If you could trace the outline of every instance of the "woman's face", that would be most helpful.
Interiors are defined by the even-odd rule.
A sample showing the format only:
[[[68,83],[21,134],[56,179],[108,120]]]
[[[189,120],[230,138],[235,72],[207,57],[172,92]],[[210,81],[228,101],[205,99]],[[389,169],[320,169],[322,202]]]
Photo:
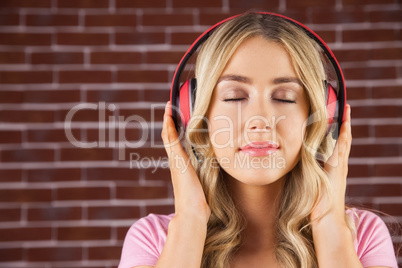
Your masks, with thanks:
[[[243,42],[237,49],[226,66],[215,87],[207,117],[209,121],[209,136],[218,162],[225,172],[237,180],[250,185],[264,185],[272,183],[285,176],[299,162],[304,130],[303,126],[308,118],[309,106],[306,94],[301,83],[292,65],[290,56],[284,48],[278,44],[259,37],[253,37]]]

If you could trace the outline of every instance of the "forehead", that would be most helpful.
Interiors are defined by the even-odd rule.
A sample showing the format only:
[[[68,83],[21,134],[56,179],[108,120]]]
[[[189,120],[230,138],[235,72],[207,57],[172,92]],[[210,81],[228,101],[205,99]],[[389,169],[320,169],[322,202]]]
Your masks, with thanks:
[[[271,79],[274,77],[297,77],[297,75],[290,55],[283,46],[276,42],[270,41],[262,37],[259,36],[248,39],[242,42],[232,55],[225,67],[220,77],[230,74],[231,75],[239,75],[250,78]]]

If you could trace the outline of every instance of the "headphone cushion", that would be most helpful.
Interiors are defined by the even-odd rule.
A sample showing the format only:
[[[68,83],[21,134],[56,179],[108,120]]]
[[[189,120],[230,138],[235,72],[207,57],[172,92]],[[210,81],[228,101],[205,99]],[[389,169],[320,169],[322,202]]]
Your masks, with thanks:
[[[331,84],[327,83],[327,94],[326,107],[328,119],[328,124],[331,125],[334,121],[338,103],[337,102],[337,96],[335,91]]]

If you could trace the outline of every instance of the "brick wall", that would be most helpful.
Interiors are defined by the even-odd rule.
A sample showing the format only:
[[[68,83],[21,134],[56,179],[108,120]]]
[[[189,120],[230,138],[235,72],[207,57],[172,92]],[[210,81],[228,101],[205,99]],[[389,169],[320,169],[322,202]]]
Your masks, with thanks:
[[[1,0],[0,5],[0,267],[115,267],[118,262],[125,233],[135,220],[150,213],[169,213],[173,211],[173,201],[168,168],[154,168],[167,162],[155,163],[152,159],[166,160],[160,137],[163,105],[169,97],[170,82],[177,63],[192,41],[212,24],[226,17],[252,9],[283,13],[303,22],[319,33],[334,51],[340,62],[346,76],[349,102],[352,106],[353,145],[350,161],[348,197],[349,202],[380,210],[393,216],[402,223],[402,76],[401,5],[398,0],[246,0],[212,0],[196,1],[172,0]],[[66,115],[73,118],[67,122],[77,144],[88,148],[77,148],[66,136],[65,129]],[[156,124],[147,131],[141,131],[141,122],[135,114],[149,122],[155,117]],[[147,140],[140,148],[126,148],[124,144],[134,144],[142,138]],[[402,238],[398,236],[393,240],[401,242]],[[118,141],[126,141],[119,148]]]

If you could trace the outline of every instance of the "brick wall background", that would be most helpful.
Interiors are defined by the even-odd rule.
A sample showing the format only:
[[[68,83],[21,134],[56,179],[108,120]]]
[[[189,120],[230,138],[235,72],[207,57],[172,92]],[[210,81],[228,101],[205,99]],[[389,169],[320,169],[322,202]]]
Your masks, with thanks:
[[[401,4],[399,0],[212,0],[196,1],[172,0],[1,0],[0,5],[0,267],[114,267],[118,264],[123,240],[128,227],[137,219],[151,213],[169,213],[173,211],[173,200],[168,168],[158,168],[151,160],[165,157],[160,136],[163,107],[169,96],[170,82],[177,63],[192,41],[212,24],[226,17],[252,9],[279,12],[302,22],[320,34],[333,50],[341,64],[346,77],[349,102],[352,106],[353,145],[350,161],[348,196],[349,202],[380,210],[393,216],[402,224],[402,77]],[[91,148],[78,148],[70,142],[65,133],[65,121],[69,111],[76,111],[71,121],[71,132],[75,139]],[[119,147],[118,142],[123,136],[131,145],[143,137],[147,142],[137,149]],[[141,131],[141,122],[134,116],[129,123],[123,121],[137,114],[149,122],[154,118],[156,122],[148,131]],[[137,154],[134,161],[130,161],[129,156],[133,152]],[[402,242],[402,236],[395,236],[395,243]]]

